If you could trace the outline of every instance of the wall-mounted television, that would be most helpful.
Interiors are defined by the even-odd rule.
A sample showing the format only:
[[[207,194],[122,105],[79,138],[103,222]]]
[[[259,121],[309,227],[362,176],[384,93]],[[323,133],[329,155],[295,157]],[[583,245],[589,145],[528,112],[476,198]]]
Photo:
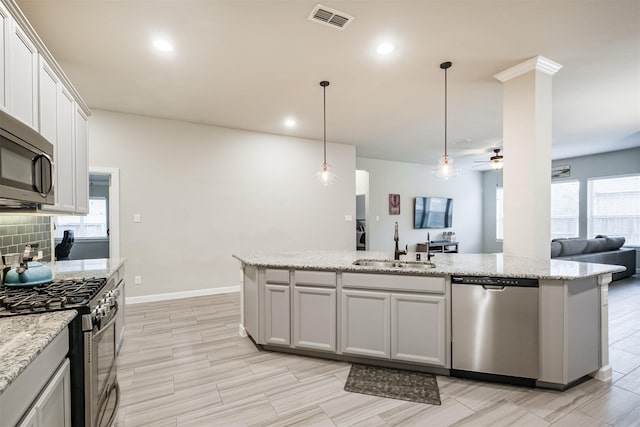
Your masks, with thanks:
[[[414,202],[414,229],[439,229],[452,227],[453,200],[450,198],[428,197],[415,197]]]

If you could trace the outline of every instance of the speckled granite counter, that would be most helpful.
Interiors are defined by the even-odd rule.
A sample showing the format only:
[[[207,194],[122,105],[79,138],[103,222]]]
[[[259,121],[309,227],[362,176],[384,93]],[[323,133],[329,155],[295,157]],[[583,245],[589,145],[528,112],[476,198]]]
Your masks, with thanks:
[[[7,317],[0,319],[0,395],[4,392],[7,388],[63,329],[74,319],[77,314],[76,310],[69,310],[48,313]]]
[[[245,264],[260,267],[323,270],[423,275],[459,275],[530,278],[560,280],[570,280],[623,271],[624,267],[620,266],[557,260],[536,261],[526,258],[504,256],[503,254],[443,254],[437,253],[432,259],[436,267],[427,269],[421,268],[389,268],[352,265],[357,259],[388,260],[393,259],[393,254],[382,252],[344,251],[310,251],[306,252],[286,252],[274,254],[260,254],[244,256],[232,255]],[[415,253],[401,257],[401,260],[415,260]]]
[[[86,278],[95,277],[109,277],[113,274],[121,267],[125,260],[124,258],[105,258],[101,259],[75,260],[52,262],[50,265],[55,279],[64,279],[74,277]]]

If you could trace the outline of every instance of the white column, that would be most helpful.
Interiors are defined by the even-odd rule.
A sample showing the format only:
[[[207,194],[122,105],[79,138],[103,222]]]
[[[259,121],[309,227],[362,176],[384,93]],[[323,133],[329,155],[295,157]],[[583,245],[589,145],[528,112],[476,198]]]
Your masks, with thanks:
[[[494,76],[503,83],[503,146],[505,159],[503,168],[504,186],[504,214],[503,251],[505,255],[547,260],[550,258],[550,206],[552,122],[552,77],[562,66],[540,55],[525,62],[510,68]]]

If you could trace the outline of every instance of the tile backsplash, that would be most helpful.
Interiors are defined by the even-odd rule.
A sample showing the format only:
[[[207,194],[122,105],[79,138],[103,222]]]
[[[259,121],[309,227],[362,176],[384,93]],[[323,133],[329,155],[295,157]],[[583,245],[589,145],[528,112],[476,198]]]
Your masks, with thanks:
[[[52,260],[51,239],[51,221],[49,216],[8,216],[0,215],[0,250],[1,254],[16,253],[22,253],[27,243],[39,243],[38,250],[43,250],[43,260],[48,261]]]

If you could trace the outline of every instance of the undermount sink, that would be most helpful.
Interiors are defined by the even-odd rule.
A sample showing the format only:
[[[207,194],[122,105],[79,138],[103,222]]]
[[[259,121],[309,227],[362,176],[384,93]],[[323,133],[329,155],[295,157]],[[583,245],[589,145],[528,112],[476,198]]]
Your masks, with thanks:
[[[413,269],[427,269],[436,267],[433,262],[413,261],[402,261],[382,260],[384,261],[376,260],[357,260],[353,262],[353,265],[368,267],[388,268]]]

